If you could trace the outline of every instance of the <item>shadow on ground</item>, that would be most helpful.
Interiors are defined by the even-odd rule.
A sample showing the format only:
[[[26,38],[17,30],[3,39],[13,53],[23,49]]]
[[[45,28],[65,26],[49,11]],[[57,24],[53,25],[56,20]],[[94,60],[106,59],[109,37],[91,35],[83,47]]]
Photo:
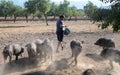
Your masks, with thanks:
[[[12,61],[11,64],[10,63],[2,64],[0,65],[1,67],[0,67],[0,73],[2,73],[2,75],[4,75],[4,74],[10,74],[10,73],[14,73],[14,72],[21,72],[27,70],[27,69],[32,69],[37,67],[38,62],[29,62],[29,59],[28,58],[21,58],[21,59],[19,59],[18,61],[15,62],[15,61]],[[0,75],[1,75],[1,74]]]
[[[0,28],[20,28],[27,27],[29,26],[0,26]]]
[[[45,71],[41,71],[33,72],[22,74],[23,75],[56,75],[55,72],[57,71],[61,71],[65,69],[68,69],[69,67],[69,65],[67,63],[67,59],[63,58],[63,59],[55,61],[51,64],[49,65]],[[59,75],[61,75],[60,73]]]
[[[50,73],[46,71],[42,72],[44,71],[37,71],[39,72],[34,72],[23,74],[21,75],[56,75],[52,73]]]
[[[95,61],[100,61],[104,60],[100,55],[96,54],[86,54],[86,56],[94,60]]]

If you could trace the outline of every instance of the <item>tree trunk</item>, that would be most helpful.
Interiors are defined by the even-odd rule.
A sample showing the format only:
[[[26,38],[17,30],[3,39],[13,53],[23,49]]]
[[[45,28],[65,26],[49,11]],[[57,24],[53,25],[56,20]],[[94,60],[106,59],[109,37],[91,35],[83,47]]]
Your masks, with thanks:
[[[39,21],[41,17],[38,17]]]
[[[33,22],[35,17],[35,16],[33,16],[32,19]]]
[[[26,22],[28,22],[28,15],[25,15],[26,18]]]
[[[44,13],[46,24],[48,27],[47,17],[46,13],[45,15]]]
[[[55,20],[56,16],[54,14],[53,20]]]
[[[16,16],[14,16],[14,24],[16,20]]]
[[[68,20],[69,22],[71,19],[71,15]]]
[[[77,16],[75,16],[75,21],[77,21]]]
[[[7,18],[7,15],[5,15],[5,22]]]

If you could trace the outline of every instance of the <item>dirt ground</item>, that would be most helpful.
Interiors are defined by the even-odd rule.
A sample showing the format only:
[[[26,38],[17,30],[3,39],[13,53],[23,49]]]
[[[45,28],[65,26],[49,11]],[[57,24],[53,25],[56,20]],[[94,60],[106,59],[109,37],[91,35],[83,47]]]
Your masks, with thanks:
[[[118,33],[112,33],[112,30],[109,28],[104,30],[98,29],[98,28],[97,24],[93,24],[92,22],[85,20],[87,21],[66,21],[63,23],[69,27],[71,31],[70,35],[66,36],[64,36],[64,50],[59,49],[60,52],[59,53],[55,53],[57,42],[55,31],[55,21],[49,22],[49,26],[46,26],[44,21],[32,21],[27,23],[25,22],[15,22],[17,23],[9,22],[0,22],[0,59],[0,75],[82,75],[82,72],[86,70],[87,69],[94,69],[97,74],[98,75],[109,75],[107,74],[116,75],[120,75],[120,66],[119,64],[114,62],[114,69],[110,71],[108,69],[110,68],[109,61],[107,60],[102,60],[104,59],[100,58],[99,53],[101,52],[102,48],[94,45],[95,41],[100,38],[103,37],[105,37],[111,39],[115,42],[116,46],[116,48],[120,49],[120,42],[119,44],[120,38],[120,34]],[[8,44],[18,43],[24,47],[27,43],[31,42],[37,39],[40,39],[45,40],[43,39],[48,38],[53,41],[54,50],[53,57],[53,61],[52,61],[49,59],[45,62],[43,64],[42,60],[36,63],[30,63],[28,59],[27,51],[25,51],[22,58],[21,56],[16,64],[13,57],[12,61],[13,60],[11,65],[8,63],[4,64],[2,55],[2,51],[5,45]],[[84,41],[84,45],[83,43],[82,46],[83,48],[81,53],[78,58],[78,62],[77,66],[74,66],[74,64],[70,65],[69,64],[72,60],[73,59],[67,60],[71,55],[71,51],[69,45],[71,40],[75,39],[78,39],[76,40]],[[87,57],[86,55],[87,53]]]

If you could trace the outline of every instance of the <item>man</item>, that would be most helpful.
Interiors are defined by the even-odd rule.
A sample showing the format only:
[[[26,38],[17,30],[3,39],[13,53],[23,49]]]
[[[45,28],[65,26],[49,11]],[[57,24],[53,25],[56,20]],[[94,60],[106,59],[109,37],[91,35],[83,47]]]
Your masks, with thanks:
[[[60,18],[57,20],[56,27],[56,33],[57,35],[58,43],[57,47],[56,52],[60,52],[58,51],[59,47],[60,45],[63,51],[63,45],[62,44],[64,35],[63,32],[63,28],[67,26],[63,25],[62,19],[63,21],[64,17],[63,15],[62,15],[58,17]]]

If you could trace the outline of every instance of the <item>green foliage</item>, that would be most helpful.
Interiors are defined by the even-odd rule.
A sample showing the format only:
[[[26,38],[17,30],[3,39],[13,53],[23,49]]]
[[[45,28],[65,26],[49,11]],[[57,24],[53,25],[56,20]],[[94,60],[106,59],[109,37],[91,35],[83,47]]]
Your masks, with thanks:
[[[99,8],[94,12],[94,16],[92,16],[92,18],[93,20],[98,22],[102,22],[102,26],[101,24],[103,30],[105,28],[108,26],[112,25],[113,31],[114,32],[119,32],[120,30],[120,4],[119,0],[114,0],[116,1],[110,0],[101,0],[102,2],[109,3],[110,2],[111,3],[112,2],[114,4],[111,4],[111,8],[107,9]]]
[[[69,3],[70,5],[69,1],[65,0],[64,1],[64,2],[60,4],[58,9],[60,10],[58,10],[59,12],[57,13],[65,15],[67,17],[68,16],[69,8]]]
[[[27,13],[32,14],[34,14],[36,11],[35,1],[33,0],[28,0],[28,2],[25,2],[24,6],[25,6]]]
[[[76,16],[85,16],[85,14],[84,10],[79,9],[78,11],[78,15]]]
[[[111,16],[113,23],[113,28],[114,32],[117,32],[120,28],[120,3],[119,2],[117,3],[113,5],[112,5],[111,9],[112,7],[112,14],[111,15],[113,16]]]
[[[104,22],[101,26],[101,29],[103,29],[107,28],[109,24],[105,23]]]
[[[99,9],[95,9],[97,10],[95,11],[93,16],[92,17],[93,20],[99,22],[105,22],[109,24],[111,21],[110,19],[107,19],[111,17],[110,13],[111,15],[111,10],[109,9],[97,8]]]
[[[43,15],[41,12],[37,11],[36,10],[35,16],[38,16],[36,17],[41,18]]]
[[[57,11],[58,13],[58,8],[59,6],[53,2],[54,3],[50,3],[50,11],[48,13],[49,16],[56,16],[60,14],[56,13]]]
[[[120,29],[118,29],[118,32],[120,32]]]
[[[110,17],[112,17],[111,13],[112,13],[111,9],[107,9],[99,8],[94,12],[94,16],[93,14],[92,19],[95,23],[97,21],[98,22],[102,22],[101,27],[101,29],[105,29],[106,28],[110,25],[112,24],[112,18]]]
[[[15,9],[14,13],[13,13],[15,17],[20,16],[24,16],[24,11],[20,6],[16,6]]]
[[[33,0],[35,1],[35,5],[39,11],[43,13],[43,14],[47,14],[48,13],[50,9],[50,5],[49,0]]]
[[[28,12],[33,15],[38,15],[36,16],[41,17],[42,13],[45,17],[46,23],[48,26],[47,19],[47,13],[49,12],[50,8],[50,4],[49,0],[27,0],[29,1],[25,3],[25,6]]]
[[[84,5],[84,10],[86,15],[91,18],[94,16],[94,12],[97,10],[97,6],[93,5],[93,3],[89,1],[88,4],[87,3],[85,7]]]
[[[70,6],[70,2],[67,0],[65,0],[58,5],[59,4],[51,3],[50,0],[29,0],[24,3],[25,8],[19,7],[21,6],[14,5],[12,1],[6,0],[0,0],[0,16],[7,18],[5,17],[10,16],[14,16],[14,18],[15,18],[19,16],[26,16],[24,17],[28,18],[28,16],[36,16],[40,18],[40,17],[44,16],[47,21],[47,16],[55,16],[53,17],[57,16],[62,15],[62,14],[66,16],[64,17],[73,17],[73,16],[75,17],[80,16],[84,16],[85,14],[83,10],[78,9],[74,6],[70,7],[69,4]]]
[[[12,3],[14,2],[2,0],[0,3],[0,10],[1,8],[0,12],[0,16],[12,16],[14,11],[15,11],[15,5]]]

